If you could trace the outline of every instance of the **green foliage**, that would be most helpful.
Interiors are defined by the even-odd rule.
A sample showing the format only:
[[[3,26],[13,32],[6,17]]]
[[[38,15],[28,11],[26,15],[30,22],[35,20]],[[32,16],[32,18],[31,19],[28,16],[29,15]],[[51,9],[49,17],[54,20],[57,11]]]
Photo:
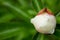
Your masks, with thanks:
[[[0,0],[0,40],[60,40],[60,0]],[[36,15],[42,8],[43,8],[46,7],[50,9],[54,14],[56,17],[57,25],[55,33],[51,35],[47,34],[43,34],[36,32],[36,31],[33,26],[30,22],[30,19]]]

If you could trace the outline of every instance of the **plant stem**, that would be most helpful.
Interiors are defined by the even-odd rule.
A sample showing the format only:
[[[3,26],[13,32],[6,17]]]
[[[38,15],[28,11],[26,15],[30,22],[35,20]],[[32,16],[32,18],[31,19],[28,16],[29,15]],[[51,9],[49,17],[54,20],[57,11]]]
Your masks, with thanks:
[[[41,36],[40,40],[44,40],[44,34],[41,34]]]
[[[32,40],[37,40],[39,33],[40,32],[36,32],[36,35],[35,33]]]

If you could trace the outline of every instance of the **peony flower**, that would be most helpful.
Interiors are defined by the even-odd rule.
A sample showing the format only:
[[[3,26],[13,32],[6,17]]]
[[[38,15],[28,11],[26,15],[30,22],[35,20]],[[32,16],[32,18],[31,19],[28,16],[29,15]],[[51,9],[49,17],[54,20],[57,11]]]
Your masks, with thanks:
[[[41,10],[35,17],[31,19],[31,23],[32,23],[37,31],[41,33],[48,34],[53,34],[55,30],[56,25],[56,21],[55,17],[49,9],[45,8]]]

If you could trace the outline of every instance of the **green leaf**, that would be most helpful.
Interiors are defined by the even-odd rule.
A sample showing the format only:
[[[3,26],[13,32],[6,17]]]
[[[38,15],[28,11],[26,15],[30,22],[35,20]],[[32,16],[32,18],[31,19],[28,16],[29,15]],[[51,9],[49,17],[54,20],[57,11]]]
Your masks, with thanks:
[[[19,9],[16,7],[7,2],[2,2],[3,4],[4,5],[9,7],[13,9],[19,13],[15,13],[13,14],[21,18],[22,16],[24,20],[27,21],[26,19],[31,19],[31,17],[25,13],[25,12],[20,9]]]
[[[60,12],[59,11],[56,15],[56,17],[60,16]]]
[[[54,34],[59,40],[60,38],[60,29],[56,29],[55,33]]]
[[[15,39],[24,39],[28,37],[30,37],[32,40],[32,37],[35,32],[35,31],[30,24],[28,24],[24,22],[8,22],[10,23],[6,23],[2,24],[4,23],[0,24],[1,27],[0,28],[1,32],[0,30],[0,39],[5,39],[10,38],[16,36],[18,37]],[[29,27],[29,25],[30,25],[30,26]],[[3,30],[2,31],[2,29],[3,29]],[[15,32],[16,32],[16,33],[15,34]]]
[[[54,14],[58,14],[56,13],[59,12],[60,8],[59,9],[60,5],[57,4],[60,4],[60,1],[58,0],[46,0],[47,6],[50,10],[51,9]]]
[[[28,10],[28,14],[32,17],[31,18],[37,15],[37,12],[33,10]]]
[[[19,32],[20,29],[18,28],[13,28],[13,29],[2,31],[4,32],[0,32],[0,39],[4,39],[9,38],[15,36],[17,36]]]
[[[14,18],[15,18],[15,16],[11,14],[8,14],[4,15],[4,16],[0,18],[0,23],[3,23],[8,22]]]
[[[41,10],[41,5],[42,7],[41,2],[40,0],[32,0],[32,5],[35,11],[38,12]]]
[[[56,19],[57,23],[60,24],[60,16],[57,16]]]

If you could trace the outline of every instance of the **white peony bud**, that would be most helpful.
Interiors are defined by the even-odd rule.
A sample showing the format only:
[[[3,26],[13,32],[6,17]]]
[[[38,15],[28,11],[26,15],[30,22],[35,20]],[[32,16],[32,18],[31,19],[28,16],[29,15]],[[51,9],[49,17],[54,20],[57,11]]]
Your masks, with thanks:
[[[53,34],[55,30],[56,25],[56,21],[55,16],[51,14],[51,13],[48,9],[44,9],[40,11],[38,15],[31,19],[31,22],[34,26],[37,31],[41,33],[49,34]]]

